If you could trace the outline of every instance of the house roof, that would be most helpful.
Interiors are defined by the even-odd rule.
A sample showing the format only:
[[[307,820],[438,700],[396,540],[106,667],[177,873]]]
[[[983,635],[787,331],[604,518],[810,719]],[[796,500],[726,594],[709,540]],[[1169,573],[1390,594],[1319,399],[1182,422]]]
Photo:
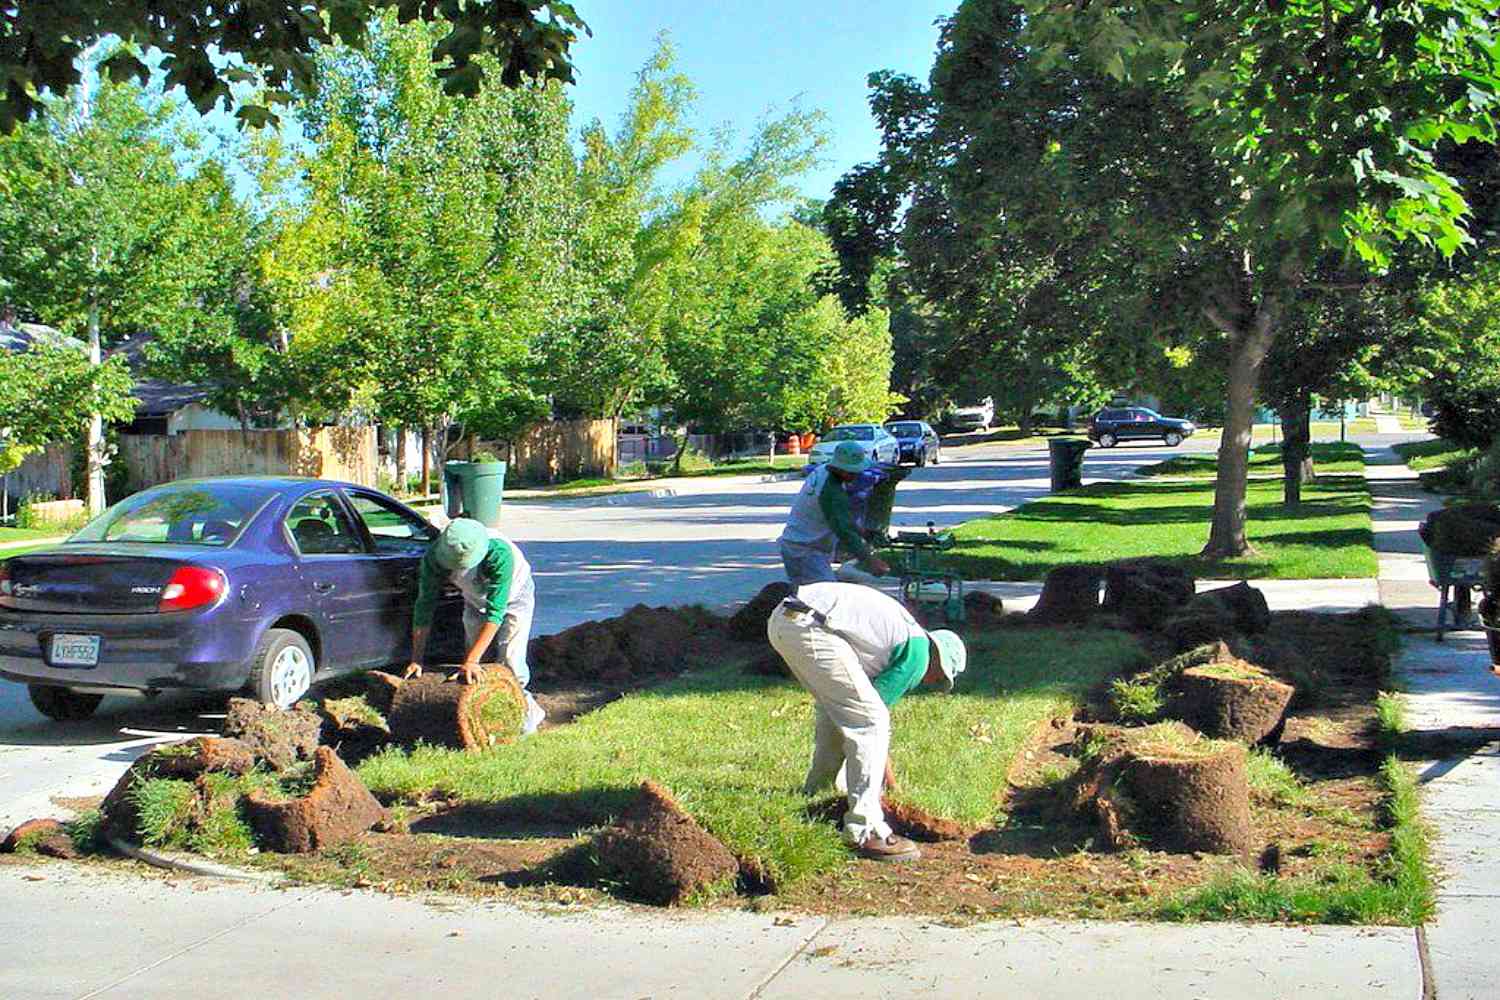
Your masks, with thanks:
[[[150,333],[138,333],[124,340],[107,352],[107,356],[123,355],[136,378],[132,393],[137,399],[136,418],[147,418],[168,416],[193,403],[203,401],[211,390],[206,386],[175,383],[160,379],[140,377],[146,367],[145,348],[152,338]]]
[[[0,320],[0,348],[15,353],[23,352],[39,346],[52,347],[64,346],[86,351],[86,345],[78,339],[63,334],[55,328],[42,324],[21,322],[13,324]]]

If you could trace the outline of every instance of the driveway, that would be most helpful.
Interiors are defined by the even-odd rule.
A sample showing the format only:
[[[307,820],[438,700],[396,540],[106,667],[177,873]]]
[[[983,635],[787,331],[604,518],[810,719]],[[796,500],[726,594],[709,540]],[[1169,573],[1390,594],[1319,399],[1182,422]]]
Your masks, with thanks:
[[[743,600],[782,574],[775,541],[800,480],[772,482],[709,477],[685,482],[669,498],[638,494],[559,501],[506,503],[503,529],[523,546],[536,572],[538,591],[536,634],[553,632],[588,619],[615,615],[635,603],[724,605]],[[106,698],[95,718],[84,724],[59,725],[45,720],[32,709],[22,686],[0,681],[0,829],[22,819],[54,812],[51,797],[103,795],[130,761],[156,743],[218,730],[223,698],[168,693],[156,699]],[[997,446],[954,449],[939,466],[916,470],[898,489],[893,526],[946,526],[1006,510],[1049,492],[1049,474],[1046,448],[1019,449]],[[1129,445],[1090,452],[1085,462],[1085,481],[1120,478],[1136,468],[1181,452],[1152,445]],[[1182,450],[1212,447],[1190,441]]]

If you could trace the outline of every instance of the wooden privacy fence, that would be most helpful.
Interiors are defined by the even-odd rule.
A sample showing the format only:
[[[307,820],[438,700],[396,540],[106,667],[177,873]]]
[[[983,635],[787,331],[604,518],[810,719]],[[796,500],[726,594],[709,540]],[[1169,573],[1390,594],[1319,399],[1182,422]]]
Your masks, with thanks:
[[[125,462],[130,492],[178,479],[230,475],[292,475],[347,481],[375,487],[378,467],[375,429],[369,426],[282,430],[192,430],[173,435],[120,435],[117,462]]]
[[[26,456],[19,467],[0,478],[0,488],[7,496],[7,511],[14,510],[17,500],[29,494],[39,494],[62,498],[72,498],[74,489],[71,472],[74,451],[71,446],[54,444]]]
[[[508,462],[507,482],[550,483],[585,477],[612,477],[617,469],[615,421],[611,420],[574,420],[570,421],[553,421],[535,426],[520,436],[508,446],[496,443],[481,443],[480,448],[490,450]]]

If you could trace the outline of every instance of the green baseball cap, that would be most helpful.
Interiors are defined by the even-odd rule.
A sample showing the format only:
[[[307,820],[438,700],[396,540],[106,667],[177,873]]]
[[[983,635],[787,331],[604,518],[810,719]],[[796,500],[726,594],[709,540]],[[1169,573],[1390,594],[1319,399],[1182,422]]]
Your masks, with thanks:
[[[928,633],[938,653],[940,667],[947,681],[946,690],[952,692],[957,677],[966,669],[967,654],[964,642],[957,634],[949,630],[936,630]]]
[[[860,473],[869,468],[873,463],[866,451],[861,445],[854,441],[841,441],[836,445],[829,463],[831,467],[851,473]]]
[[[436,563],[445,570],[468,570],[478,565],[488,552],[490,538],[487,530],[483,524],[473,518],[457,518],[450,522],[430,548]]]

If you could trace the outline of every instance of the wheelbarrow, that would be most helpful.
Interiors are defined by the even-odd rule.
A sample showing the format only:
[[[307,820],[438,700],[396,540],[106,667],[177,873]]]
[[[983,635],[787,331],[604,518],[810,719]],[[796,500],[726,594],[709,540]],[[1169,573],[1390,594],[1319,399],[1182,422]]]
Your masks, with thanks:
[[[1458,610],[1455,606],[1455,592],[1458,588],[1477,589],[1482,587],[1483,577],[1483,557],[1462,557],[1432,549],[1423,539],[1422,548],[1429,581],[1439,592],[1439,604],[1436,626],[1436,641],[1442,642],[1446,630],[1455,629],[1467,623],[1458,620]]]
[[[907,467],[876,465],[855,479],[849,486],[851,512],[864,537],[873,545],[892,550],[891,567],[899,580],[902,599],[912,605],[940,605],[948,623],[962,624],[965,618],[963,579],[943,565],[941,555],[956,544],[952,531],[937,531],[930,521],[926,530],[898,530],[893,533],[890,526],[896,488],[913,470]]]

